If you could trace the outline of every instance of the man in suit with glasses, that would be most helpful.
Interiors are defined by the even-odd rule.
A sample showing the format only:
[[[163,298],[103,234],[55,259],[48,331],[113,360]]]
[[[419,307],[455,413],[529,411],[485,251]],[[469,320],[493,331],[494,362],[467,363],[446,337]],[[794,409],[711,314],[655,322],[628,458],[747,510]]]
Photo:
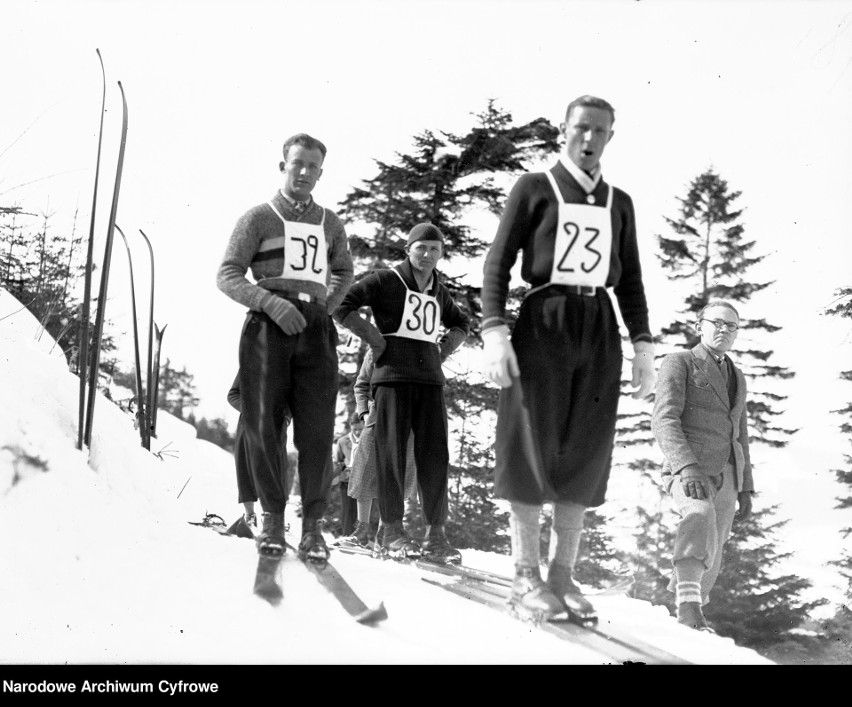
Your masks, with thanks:
[[[674,570],[669,589],[675,592],[678,622],[696,629],[711,631],[702,611],[721,568],[723,548],[730,534],[735,515],[742,519],[750,515],[754,490],[748,440],[745,377],[727,354],[736,340],[739,328],[739,315],[733,304],[724,300],[710,300],[699,313],[696,325],[701,341],[691,350],[674,352],[663,358],[657,378],[655,403],[652,418],[652,431],[664,455],[663,480],[680,516],[672,559]]]

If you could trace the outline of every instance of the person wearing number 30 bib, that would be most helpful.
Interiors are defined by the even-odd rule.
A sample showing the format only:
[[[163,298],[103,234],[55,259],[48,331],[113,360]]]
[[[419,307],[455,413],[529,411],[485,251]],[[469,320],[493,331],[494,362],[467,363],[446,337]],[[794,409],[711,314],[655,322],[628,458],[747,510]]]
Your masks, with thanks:
[[[575,583],[574,572],[586,508],[603,504],[611,465],[622,364],[621,335],[608,288],[612,289],[634,348],[633,375],[634,397],[645,398],[654,388],[653,344],[639,258],[633,204],[629,195],[601,180],[600,157],[613,135],[614,111],[608,101],[584,95],[569,104],[561,130],[566,142],[558,162],[545,172],[524,174],[511,189],[492,245],[486,257],[482,292],[483,312],[484,369],[487,376],[500,387],[495,450],[495,495],[511,501],[510,524],[513,557],[516,569],[512,601],[517,610],[548,620],[596,621],[595,610]],[[520,252],[522,256],[521,276],[529,285],[510,338],[506,308],[511,272]],[[540,511],[545,502],[554,504],[547,583],[541,579],[539,549]]]
[[[336,320],[366,341],[372,350],[374,367],[370,382],[375,406],[375,444],[380,516],[383,528],[382,548],[392,557],[410,557],[422,554],[443,562],[459,562],[462,556],[448,542],[445,533],[449,452],[442,362],[463,343],[469,333],[469,318],[455,303],[448,289],[440,281],[436,265],[444,253],[444,234],[432,224],[424,223],[413,227],[407,237],[406,261],[393,268],[374,271],[353,285],[334,314]],[[406,461],[409,436],[414,433],[414,456],[421,493],[423,514],[429,527],[422,547],[407,534],[403,526]],[[371,307],[375,326],[359,315],[360,307]]]

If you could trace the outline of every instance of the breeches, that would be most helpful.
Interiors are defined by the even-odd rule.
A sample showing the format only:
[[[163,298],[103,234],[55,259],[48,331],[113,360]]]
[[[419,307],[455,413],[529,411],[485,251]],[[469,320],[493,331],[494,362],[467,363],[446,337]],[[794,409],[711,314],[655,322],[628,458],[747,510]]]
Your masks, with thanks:
[[[293,300],[307,321],[305,329],[297,335],[286,335],[265,313],[249,312],[244,325],[239,350],[241,403],[248,462],[254,484],[264,510],[268,512],[283,512],[287,499],[287,454],[281,443],[287,406],[292,413],[293,441],[299,453],[299,475],[303,514],[304,518],[319,518],[324,514],[332,473],[332,449],[338,380],[337,332],[324,306]]]

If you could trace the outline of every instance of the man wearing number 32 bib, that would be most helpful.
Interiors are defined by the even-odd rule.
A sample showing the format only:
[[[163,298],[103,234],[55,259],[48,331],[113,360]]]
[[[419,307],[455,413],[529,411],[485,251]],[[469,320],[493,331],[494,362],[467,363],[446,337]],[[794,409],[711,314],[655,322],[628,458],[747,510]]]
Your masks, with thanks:
[[[442,562],[459,562],[462,556],[449,543],[445,534],[449,454],[446,410],[443,392],[442,362],[462,344],[469,332],[469,317],[456,305],[448,289],[440,280],[436,265],[444,253],[444,234],[431,223],[420,223],[409,231],[406,247],[407,259],[393,268],[373,271],[351,287],[333,317],[367,343],[373,351],[374,367],[371,382],[376,413],[375,438],[380,517],[383,525],[382,549],[395,558],[425,555]],[[414,456],[422,498],[422,509],[429,528],[422,546],[408,536],[403,526],[406,455],[409,436],[414,433]],[[362,318],[358,310],[362,307],[371,307],[375,325]]]
[[[312,200],[311,193],[322,172],[326,149],[323,143],[302,132],[284,141],[281,168],[285,184],[268,202],[257,205],[240,218],[231,235],[216,281],[220,290],[248,309],[239,344],[239,381],[248,463],[264,512],[263,527],[257,539],[259,553],[280,555],[285,550],[284,512],[287,499],[287,457],[279,442],[288,405],[292,415],[293,441],[299,453],[299,475],[302,505],[302,536],[298,551],[302,558],[320,562],[328,560],[328,550],[320,530],[332,476],[331,462],[338,383],[337,332],[330,314],[341,301],[353,277],[353,265],[341,219]],[[249,267],[256,284],[245,277]]]
[[[511,501],[510,526],[515,574],[512,602],[515,609],[539,619],[596,621],[594,608],[581,593],[573,576],[586,509],[603,504],[610,471],[622,366],[621,335],[608,288],[612,288],[633,346],[633,397],[644,398],[654,389],[653,343],[640,264],[633,205],[630,196],[601,179],[600,157],[613,134],[614,110],[606,100],[584,95],[569,104],[561,130],[566,142],[559,160],[547,172],[523,174],[509,193],[495,238],[486,259],[482,292],[485,375],[501,387],[496,434],[495,495]],[[521,276],[529,285],[510,339],[506,303],[512,268],[522,252]],[[547,584],[539,574],[540,509],[545,501],[554,504]]]

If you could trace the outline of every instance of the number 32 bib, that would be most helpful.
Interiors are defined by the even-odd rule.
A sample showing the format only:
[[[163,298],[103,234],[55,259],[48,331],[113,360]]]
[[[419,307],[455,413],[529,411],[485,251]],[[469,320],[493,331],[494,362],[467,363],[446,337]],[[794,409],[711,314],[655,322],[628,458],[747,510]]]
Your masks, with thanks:
[[[399,272],[394,269],[395,273],[406,287],[404,309],[400,325],[397,331],[390,335],[433,343],[437,343],[440,323],[440,307],[436,297],[409,289]]]
[[[550,280],[550,284],[579,285],[604,288],[609,271],[612,242],[611,208],[613,189],[609,184],[606,207],[564,202],[553,175],[548,170],[547,175],[559,204],[557,229]]]

